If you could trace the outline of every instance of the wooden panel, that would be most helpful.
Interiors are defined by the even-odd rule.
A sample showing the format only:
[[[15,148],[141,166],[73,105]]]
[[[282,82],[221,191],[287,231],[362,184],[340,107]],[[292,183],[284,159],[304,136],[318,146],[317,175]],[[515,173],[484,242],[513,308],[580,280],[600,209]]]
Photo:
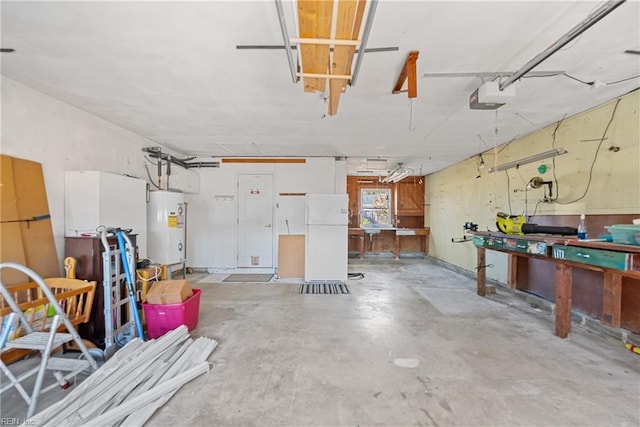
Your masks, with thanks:
[[[640,333],[640,279],[634,279],[626,277],[622,279],[621,290],[621,306],[620,325],[621,327],[636,333]]]
[[[518,289],[529,292],[542,297],[551,301],[555,300],[555,268],[553,262],[522,257],[518,257],[517,279]]]
[[[299,31],[300,38],[330,38],[333,10],[333,2],[320,0],[298,0],[298,9]],[[305,73],[314,73],[327,74],[329,71],[330,45],[314,45],[304,44],[299,46],[302,63],[302,71]],[[322,92],[326,92],[326,79],[320,78],[309,78],[305,77],[303,81],[305,92],[313,92],[317,91]]]
[[[54,242],[46,190],[41,164],[27,160],[1,155],[0,209],[1,233],[0,262],[15,262],[26,266],[33,270],[42,277],[55,277],[61,275],[61,267],[58,263],[58,259]],[[28,281],[27,277],[21,273],[5,269],[2,273],[3,282],[7,285],[21,283]],[[30,220],[35,217],[45,217],[40,220]]]
[[[51,218],[41,220],[21,223],[22,239],[24,243],[26,265],[43,277],[56,277],[61,275],[61,270],[54,241]],[[18,199],[18,214],[21,219],[49,215],[49,209],[46,188],[41,164],[36,162],[13,158],[16,195]]]
[[[290,278],[294,277],[299,278],[304,277],[305,261],[305,235],[280,235],[279,238],[278,261],[278,277],[283,278]]]
[[[365,7],[367,1],[347,0],[339,0],[338,5],[338,14],[336,26],[336,38],[341,39],[358,40]],[[335,46],[333,54],[333,58],[331,66],[331,74],[351,75],[353,58],[355,54],[355,46]],[[330,80],[329,107],[328,114],[333,115],[337,114],[340,96],[346,89],[348,81]]]
[[[0,223],[0,262],[13,262],[26,265],[24,246],[22,240],[21,226],[19,222],[4,222],[7,221],[15,221],[19,219],[18,206],[18,200],[16,195],[13,174],[13,165],[12,158],[7,156],[1,155],[0,160],[0,219],[3,223]],[[11,269],[5,269],[1,272],[2,282],[8,285],[28,282],[26,275]]]
[[[413,98],[417,97],[417,60],[419,53],[418,51],[411,51],[408,55],[401,72],[396,82],[392,91],[393,94],[397,94],[402,92],[402,88],[404,85],[405,81],[408,81],[408,97]]]
[[[573,308],[580,312],[596,318],[601,318],[603,311],[603,294],[604,290],[603,283],[604,277],[603,273],[574,267],[572,274],[572,300]]]
[[[517,289],[531,293],[551,301],[555,301],[555,262],[523,257],[517,257]],[[602,285],[603,273],[579,268],[573,268],[573,306],[577,311],[600,318],[602,312],[602,300],[603,290]]]
[[[360,189],[389,188],[392,194],[392,201],[395,201],[397,192],[398,205],[413,206],[409,215],[396,215],[395,208],[396,203],[392,202],[392,215],[396,220],[398,227],[424,229],[424,179],[420,177],[410,177],[396,184],[386,184],[379,182],[378,177],[347,176],[347,192],[349,196],[349,227],[358,229],[360,218]],[[395,232],[383,232],[372,237],[365,236],[365,248],[367,252],[395,252]],[[423,250],[420,239],[410,236],[401,238],[401,251],[418,252]],[[350,240],[349,247],[350,251],[358,250],[356,244]],[[410,197],[411,201],[405,202],[404,197]],[[397,190],[404,187],[405,191]]]
[[[510,289],[517,289],[517,276],[518,256],[510,254],[508,256],[508,275],[507,284]]]
[[[477,294],[480,296],[486,296],[487,291],[486,286],[486,249],[482,247],[478,247],[477,250]]]
[[[419,177],[413,177],[399,182],[396,185],[396,192],[398,200],[397,204],[398,210],[397,215],[401,216],[408,215],[424,215],[425,193],[424,180],[420,181]]]
[[[622,294],[622,276],[611,271],[610,271],[604,274],[604,284],[602,308],[602,319],[604,324],[614,327],[619,327],[620,325],[621,306]]]

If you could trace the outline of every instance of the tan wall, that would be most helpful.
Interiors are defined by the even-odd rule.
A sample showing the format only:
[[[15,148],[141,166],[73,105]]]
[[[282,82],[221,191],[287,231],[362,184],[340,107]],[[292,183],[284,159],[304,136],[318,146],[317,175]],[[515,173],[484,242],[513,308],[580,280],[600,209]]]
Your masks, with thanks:
[[[559,189],[553,184],[554,199],[559,193],[557,203],[539,203],[536,215],[581,214],[640,213],[640,90],[632,93],[562,121],[556,132],[555,146],[553,136],[556,123],[520,139],[487,151],[483,155],[486,164],[478,179],[478,156],[471,158],[429,176],[426,188],[427,222],[431,227],[432,242],[430,255],[469,270],[474,270],[476,261],[474,246],[470,243],[452,243],[450,239],[462,236],[464,223],[470,221],[478,224],[481,230],[496,230],[495,218],[498,211],[532,215],[538,201],[543,198],[543,189],[526,190],[526,183],[535,175],[554,182],[554,169]],[[555,147],[563,147],[568,153],[557,157],[549,159],[496,173],[489,173],[489,167],[498,165],[549,150]],[[488,261],[497,265],[487,271],[488,276],[504,282],[506,277],[504,254],[494,254]],[[584,198],[578,201],[588,186],[590,168],[598,152],[589,188]],[[544,163],[548,169],[544,174],[538,173],[538,167]],[[603,143],[597,148],[613,115]],[[619,147],[619,152],[609,151],[611,146]]]

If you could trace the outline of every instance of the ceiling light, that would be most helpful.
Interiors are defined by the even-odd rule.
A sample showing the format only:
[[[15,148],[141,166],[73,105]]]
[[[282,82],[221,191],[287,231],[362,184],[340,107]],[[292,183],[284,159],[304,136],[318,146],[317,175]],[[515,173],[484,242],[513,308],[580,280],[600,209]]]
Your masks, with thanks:
[[[557,148],[552,150],[551,150],[530,156],[514,161],[503,164],[489,169],[490,173],[498,171],[501,171],[516,167],[517,168],[523,165],[546,159],[552,157],[563,154],[568,152],[562,148]]]
[[[398,166],[394,170],[390,171],[386,177],[382,179],[381,183],[396,183],[409,176],[414,172],[412,169],[406,168],[402,166],[402,163],[398,163]]]

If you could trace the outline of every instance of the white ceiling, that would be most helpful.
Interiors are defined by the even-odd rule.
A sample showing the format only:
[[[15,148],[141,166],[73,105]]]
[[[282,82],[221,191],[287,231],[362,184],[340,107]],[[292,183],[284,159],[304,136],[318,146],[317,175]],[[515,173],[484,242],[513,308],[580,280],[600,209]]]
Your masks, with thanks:
[[[347,156],[350,173],[366,168],[365,158],[387,158],[390,169],[400,162],[426,175],[488,149],[640,87],[640,77],[614,83],[640,74],[640,55],[624,54],[625,49],[640,49],[640,1],[629,0],[533,70],[559,70],[586,82],[598,81],[596,85],[584,84],[565,76],[521,79],[516,85],[516,96],[496,111],[469,110],[468,97],[483,81],[475,77],[427,78],[424,73],[515,71],[583,20],[602,3],[586,1],[500,1],[379,1],[367,47],[399,47],[398,51],[365,54],[357,81],[341,97],[337,116],[325,116],[326,106],[323,94],[304,93],[302,82],[293,84],[284,50],[238,50],[235,45],[283,45],[282,37],[274,1],[146,2],[2,2],[2,48],[15,48],[15,53],[3,53],[1,67],[4,75],[186,155],[221,157],[238,156]],[[405,93],[394,96],[391,92],[410,50],[418,50],[418,97],[411,102]],[[294,2],[284,2],[290,36],[297,35],[293,19]]]

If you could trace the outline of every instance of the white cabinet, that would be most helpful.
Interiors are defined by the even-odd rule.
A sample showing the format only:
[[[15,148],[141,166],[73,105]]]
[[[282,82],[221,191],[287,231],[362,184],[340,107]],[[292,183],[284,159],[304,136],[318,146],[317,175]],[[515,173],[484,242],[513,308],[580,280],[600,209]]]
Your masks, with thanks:
[[[65,236],[94,235],[100,225],[125,229],[132,229],[133,233],[137,234],[138,255],[142,258],[147,256],[147,209],[146,205],[147,185],[144,180],[100,171],[65,171]]]

